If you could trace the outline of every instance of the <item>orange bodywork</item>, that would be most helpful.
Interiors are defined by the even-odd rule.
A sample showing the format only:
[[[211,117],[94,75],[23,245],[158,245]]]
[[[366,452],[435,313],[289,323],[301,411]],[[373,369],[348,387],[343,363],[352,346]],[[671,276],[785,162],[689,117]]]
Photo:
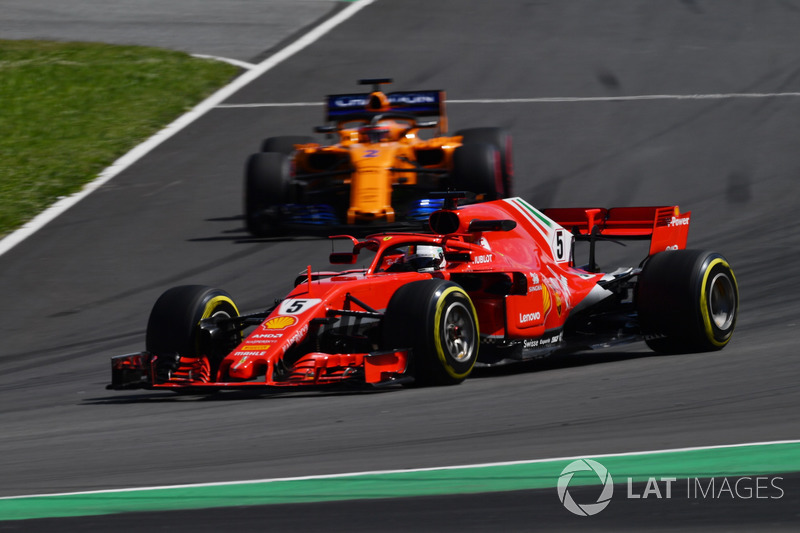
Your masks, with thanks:
[[[454,149],[461,144],[461,136],[439,137],[427,140],[419,138],[417,128],[391,121],[387,128],[382,122],[377,125],[343,129],[339,131],[340,141],[337,145],[323,146],[316,144],[299,145],[295,160],[296,173],[312,175],[316,172],[324,172],[313,163],[320,159],[319,154],[325,154],[339,162],[335,168],[349,168],[350,172],[342,179],[342,184],[349,186],[349,207],[347,211],[347,223],[382,221],[390,223],[395,222],[395,211],[392,204],[392,193],[397,186],[416,186],[431,179],[415,171],[421,167],[433,171],[439,169],[445,172],[451,165]],[[372,143],[363,129],[386,130],[387,133],[375,132],[382,138]],[[329,178],[320,178],[318,187],[327,187]],[[426,165],[419,163],[427,157],[431,163]],[[315,185],[309,184],[312,191]]]

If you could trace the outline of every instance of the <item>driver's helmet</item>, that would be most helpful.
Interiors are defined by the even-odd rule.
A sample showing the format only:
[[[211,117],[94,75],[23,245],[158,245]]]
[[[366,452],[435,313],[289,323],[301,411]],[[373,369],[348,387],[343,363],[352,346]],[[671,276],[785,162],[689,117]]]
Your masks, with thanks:
[[[437,246],[423,245],[411,245],[407,250],[403,261],[405,265],[409,265],[414,270],[438,270],[444,267],[446,263],[442,248]]]
[[[394,120],[380,120],[376,125],[366,125],[359,128],[359,142],[364,143],[375,143],[389,141],[394,141],[400,138],[402,134],[408,127],[402,123]]]

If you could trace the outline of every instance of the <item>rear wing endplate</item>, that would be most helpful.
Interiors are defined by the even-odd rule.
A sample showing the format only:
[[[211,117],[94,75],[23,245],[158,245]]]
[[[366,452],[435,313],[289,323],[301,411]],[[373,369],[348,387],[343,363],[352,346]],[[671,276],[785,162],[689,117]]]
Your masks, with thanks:
[[[687,243],[691,212],[680,213],[678,206],[660,206],[654,207],[580,208],[560,208],[544,209],[544,214],[574,234],[578,239],[591,240],[592,236],[613,238],[621,240],[632,239],[650,239],[650,255],[661,251],[670,250],[685,249]]]

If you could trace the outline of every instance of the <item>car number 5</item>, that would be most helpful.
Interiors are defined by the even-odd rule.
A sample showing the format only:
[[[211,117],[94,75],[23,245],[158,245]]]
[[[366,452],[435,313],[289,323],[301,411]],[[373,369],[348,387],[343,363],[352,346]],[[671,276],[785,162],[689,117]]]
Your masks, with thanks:
[[[553,251],[555,259],[559,262],[566,261],[569,257],[570,244],[567,240],[566,230],[558,229],[555,233]]]
[[[301,314],[320,302],[320,299],[286,299],[281,304],[279,314],[286,315],[292,315]]]

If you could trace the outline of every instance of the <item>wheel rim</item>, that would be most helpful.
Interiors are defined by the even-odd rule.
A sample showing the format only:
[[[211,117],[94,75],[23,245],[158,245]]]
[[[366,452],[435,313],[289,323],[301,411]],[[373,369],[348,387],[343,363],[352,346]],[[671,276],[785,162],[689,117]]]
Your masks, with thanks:
[[[461,303],[455,303],[448,308],[445,314],[444,321],[444,344],[449,355],[458,362],[463,362],[468,361],[472,358],[475,351],[475,334],[474,325],[470,310],[466,306]]]
[[[712,319],[716,327],[723,331],[727,330],[732,324],[735,316],[736,302],[735,290],[731,279],[723,273],[718,273],[711,281],[709,292],[709,311]]]

